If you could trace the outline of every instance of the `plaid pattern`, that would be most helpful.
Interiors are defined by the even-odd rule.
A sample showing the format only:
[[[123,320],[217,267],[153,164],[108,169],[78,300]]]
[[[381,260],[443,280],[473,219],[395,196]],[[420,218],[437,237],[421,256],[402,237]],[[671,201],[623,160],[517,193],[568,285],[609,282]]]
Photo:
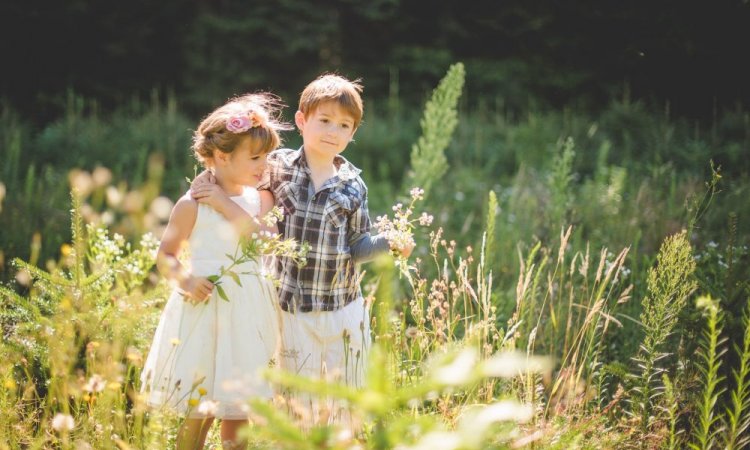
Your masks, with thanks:
[[[325,182],[318,192],[314,192],[304,150],[280,149],[273,152],[267,158],[267,169],[258,189],[270,190],[274,195],[276,203],[285,213],[279,227],[285,237],[310,244],[306,265],[300,268],[288,258],[279,258],[277,262],[277,274],[281,282],[279,297],[281,308],[289,312],[332,311],[340,309],[361,296],[360,277],[351,256],[350,246],[370,231],[370,221],[367,206],[367,188],[359,175],[360,171],[341,156],[337,156],[334,161],[338,169],[337,175]]]

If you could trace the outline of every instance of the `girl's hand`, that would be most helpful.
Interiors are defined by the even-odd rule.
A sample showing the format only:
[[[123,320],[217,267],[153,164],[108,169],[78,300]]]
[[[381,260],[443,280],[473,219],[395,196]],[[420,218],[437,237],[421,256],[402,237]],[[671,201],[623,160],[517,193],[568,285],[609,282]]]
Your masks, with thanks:
[[[221,187],[216,184],[210,183],[204,183],[197,186],[193,185],[191,188],[191,195],[198,203],[205,204],[212,207],[215,210],[220,212],[223,205],[225,205],[229,198]]]
[[[197,277],[190,275],[180,282],[180,287],[185,293],[186,300],[192,303],[200,303],[206,301],[212,293],[214,286],[214,284],[205,277]]]
[[[210,184],[215,184],[216,180],[214,174],[208,170],[204,170],[192,181],[191,185],[191,189],[202,185],[207,183]]]

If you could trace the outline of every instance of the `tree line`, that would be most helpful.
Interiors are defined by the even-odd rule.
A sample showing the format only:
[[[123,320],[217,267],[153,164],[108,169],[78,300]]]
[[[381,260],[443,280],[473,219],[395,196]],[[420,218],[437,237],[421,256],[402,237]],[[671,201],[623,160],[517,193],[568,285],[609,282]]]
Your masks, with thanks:
[[[270,89],[292,100],[309,80],[323,71],[337,71],[363,79],[368,96],[398,95],[401,100],[421,102],[450,64],[461,60],[467,67],[466,101],[501,102],[505,108],[522,108],[530,103],[555,107],[573,102],[587,108],[599,108],[617,94],[670,103],[673,112],[704,116],[717,107],[735,107],[750,101],[750,70],[744,62],[750,37],[750,3],[746,0],[605,2],[589,0],[565,1],[481,0],[462,2],[451,0],[280,0],[272,2],[256,0],[133,0],[126,2],[29,0],[1,2],[0,52],[4,60],[0,83],[0,97],[16,109],[40,121],[60,113],[66,91],[97,99],[104,108],[155,90],[174,92],[186,107],[200,113],[228,96],[249,90]]]

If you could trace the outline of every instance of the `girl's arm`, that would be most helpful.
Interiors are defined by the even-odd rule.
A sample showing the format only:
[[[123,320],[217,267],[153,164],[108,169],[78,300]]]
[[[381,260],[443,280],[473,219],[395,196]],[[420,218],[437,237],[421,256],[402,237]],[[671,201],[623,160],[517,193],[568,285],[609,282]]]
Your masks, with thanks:
[[[207,278],[194,276],[182,266],[177,257],[181,248],[189,237],[197,217],[197,202],[187,197],[183,197],[178,200],[172,211],[158,250],[156,264],[160,273],[169,280],[176,281],[179,287],[190,297],[196,301],[202,301],[210,296],[214,286]]]
[[[229,198],[221,187],[216,184],[209,182],[197,185],[193,184],[190,191],[193,199],[200,203],[208,205],[224,217],[230,222],[240,235],[244,235],[261,230],[261,224],[259,220],[249,214],[241,207]]]
[[[274,207],[275,201],[273,194],[267,190],[259,191],[261,205],[259,217],[261,219]],[[276,224],[270,227],[261,220],[261,230],[276,234],[278,233],[278,225]]]

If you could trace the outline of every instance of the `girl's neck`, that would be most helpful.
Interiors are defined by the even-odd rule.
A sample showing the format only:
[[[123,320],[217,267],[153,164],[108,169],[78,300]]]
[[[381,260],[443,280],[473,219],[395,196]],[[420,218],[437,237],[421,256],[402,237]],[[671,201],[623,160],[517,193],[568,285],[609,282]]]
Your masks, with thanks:
[[[229,196],[234,196],[241,195],[244,190],[244,186],[240,185],[241,184],[232,183],[223,178],[218,171],[215,174],[216,180],[216,184],[221,187],[224,192]]]

